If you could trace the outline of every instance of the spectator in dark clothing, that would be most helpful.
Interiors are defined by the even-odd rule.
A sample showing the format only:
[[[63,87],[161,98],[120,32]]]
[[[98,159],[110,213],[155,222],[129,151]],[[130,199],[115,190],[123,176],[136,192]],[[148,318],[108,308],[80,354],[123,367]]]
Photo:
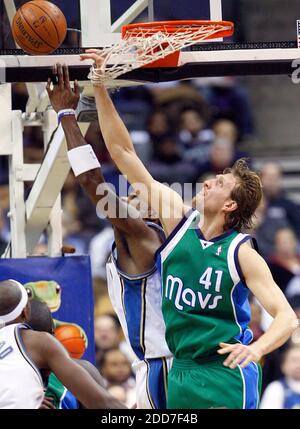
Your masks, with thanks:
[[[147,127],[147,131],[150,139],[153,145],[157,144],[163,139],[168,136],[172,133],[172,124],[168,116],[164,110],[158,109],[153,112],[148,119]]]
[[[268,218],[267,205],[266,200],[263,198],[253,217],[253,228],[252,235],[256,238],[260,254],[265,258],[270,258],[274,253],[274,244],[276,233],[281,229],[290,227],[287,220],[282,218]]]
[[[184,158],[187,160],[199,161],[202,163],[208,160],[210,147],[214,137],[213,132],[207,128],[207,119],[204,113],[199,110],[192,108],[187,108],[182,111],[179,120],[180,126],[179,141],[184,150]]]
[[[299,284],[299,289],[297,294],[297,287],[295,291],[296,278],[300,276],[300,256],[297,252],[297,241],[294,233],[290,228],[285,228],[278,231],[275,236],[275,253],[270,259],[268,263],[270,269],[275,281],[286,295],[287,297],[296,295],[300,295],[300,281]]]
[[[284,193],[282,189],[282,172],[280,166],[275,163],[266,163],[261,170],[261,176],[265,198],[267,202],[267,211],[266,215],[269,220],[276,219],[282,219],[286,220],[290,227],[294,230],[299,240],[300,236],[300,206],[289,199]]]
[[[175,183],[193,183],[197,175],[197,168],[190,162],[184,159],[176,140],[172,135],[164,138],[161,142],[154,147],[154,156],[148,167],[150,172],[156,180],[170,184]]]
[[[206,99],[211,107],[214,116],[222,116],[231,117],[234,122],[238,125],[242,137],[248,136],[254,134],[254,127],[252,113],[248,95],[244,88],[238,86],[236,80],[231,77],[226,77],[222,78],[214,79],[214,83],[202,92],[205,93]]]

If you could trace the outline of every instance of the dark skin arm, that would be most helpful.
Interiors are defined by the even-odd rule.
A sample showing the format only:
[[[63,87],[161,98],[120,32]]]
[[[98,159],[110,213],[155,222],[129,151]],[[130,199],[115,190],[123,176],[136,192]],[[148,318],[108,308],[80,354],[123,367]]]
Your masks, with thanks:
[[[23,330],[21,333],[25,348],[33,361],[39,369],[46,369],[54,373],[66,388],[71,391],[76,398],[83,404],[85,408],[92,409],[124,409],[126,407],[113,397],[91,377],[87,371],[81,366],[71,359],[66,351],[63,347],[54,337],[47,333],[28,330]]]
[[[100,168],[79,175],[77,179],[80,184],[94,204],[101,210],[102,204],[115,231],[115,235],[118,254],[119,267],[131,275],[135,275],[147,271],[152,268],[154,253],[161,244],[161,239],[155,231],[147,226],[141,217],[137,217],[135,209],[119,198],[106,183]],[[79,99],[79,87],[76,81],[73,90],[70,85],[68,67],[57,64],[52,71],[58,76],[58,82],[51,91],[51,80],[48,81],[47,89],[51,103],[55,111],[68,108],[76,109]],[[69,150],[87,144],[82,134],[75,117],[70,116],[62,118],[62,124],[66,138]],[[134,213],[134,216],[123,216],[128,212]],[[113,209],[107,210],[108,207]],[[100,184],[102,188],[98,188]]]

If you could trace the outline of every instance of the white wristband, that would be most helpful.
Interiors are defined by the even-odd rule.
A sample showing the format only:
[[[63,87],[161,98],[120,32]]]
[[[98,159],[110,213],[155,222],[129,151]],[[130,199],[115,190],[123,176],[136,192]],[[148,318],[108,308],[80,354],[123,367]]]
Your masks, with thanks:
[[[58,115],[58,122],[60,123],[63,117],[68,116],[76,116],[76,113],[74,109],[62,109],[64,110],[60,110],[57,115]]]
[[[84,145],[75,148],[68,151],[68,158],[72,169],[76,177],[88,171],[102,167],[96,156],[91,145]]]

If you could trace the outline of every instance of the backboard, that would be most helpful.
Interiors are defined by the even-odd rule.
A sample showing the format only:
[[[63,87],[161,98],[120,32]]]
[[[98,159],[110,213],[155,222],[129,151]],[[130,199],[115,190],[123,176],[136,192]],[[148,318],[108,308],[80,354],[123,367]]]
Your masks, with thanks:
[[[0,30],[0,59],[5,66],[5,82],[23,81],[28,82],[45,82],[52,64],[56,62],[66,62],[70,67],[72,79],[86,80],[90,64],[83,65],[79,61],[78,55],[86,47],[100,47],[107,46],[120,40],[120,32],[123,25],[136,21],[191,19],[231,20],[235,25],[235,34],[233,38],[206,43],[201,43],[181,53],[180,67],[163,69],[138,69],[122,76],[125,80],[145,82],[160,82],[208,76],[280,74],[289,74],[293,72],[292,61],[300,57],[300,52],[297,47],[296,21],[299,17],[296,1],[290,1],[288,10],[282,15],[282,2],[267,1],[266,2],[239,0],[177,0],[175,8],[173,0],[68,0],[51,0],[61,8],[66,16],[69,28],[67,37],[61,48],[52,55],[43,57],[27,56],[21,51],[16,51],[9,24],[15,10],[27,1],[24,0],[2,0],[0,6],[1,23]]]

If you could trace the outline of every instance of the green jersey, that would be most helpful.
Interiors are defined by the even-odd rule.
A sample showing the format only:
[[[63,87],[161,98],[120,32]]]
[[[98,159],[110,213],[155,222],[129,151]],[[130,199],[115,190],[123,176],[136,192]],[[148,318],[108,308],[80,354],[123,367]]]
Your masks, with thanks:
[[[251,238],[250,234],[242,234],[235,230],[231,230],[211,240],[207,241],[198,227],[200,219],[200,213],[192,210],[182,220],[157,253],[157,263],[161,272],[162,282],[162,307],[166,328],[166,339],[170,350],[177,359],[195,359],[215,355],[220,342],[249,344],[253,337],[248,325],[250,321],[250,306],[248,300],[248,289],[245,283],[238,261],[238,250],[240,245]]]
[[[47,390],[45,396],[53,399],[53,405],[58,409],[77,409],[79,408],[77,400],[71,392],[66,389],[66,388],[55,375],[54,373],[50,373]]]

